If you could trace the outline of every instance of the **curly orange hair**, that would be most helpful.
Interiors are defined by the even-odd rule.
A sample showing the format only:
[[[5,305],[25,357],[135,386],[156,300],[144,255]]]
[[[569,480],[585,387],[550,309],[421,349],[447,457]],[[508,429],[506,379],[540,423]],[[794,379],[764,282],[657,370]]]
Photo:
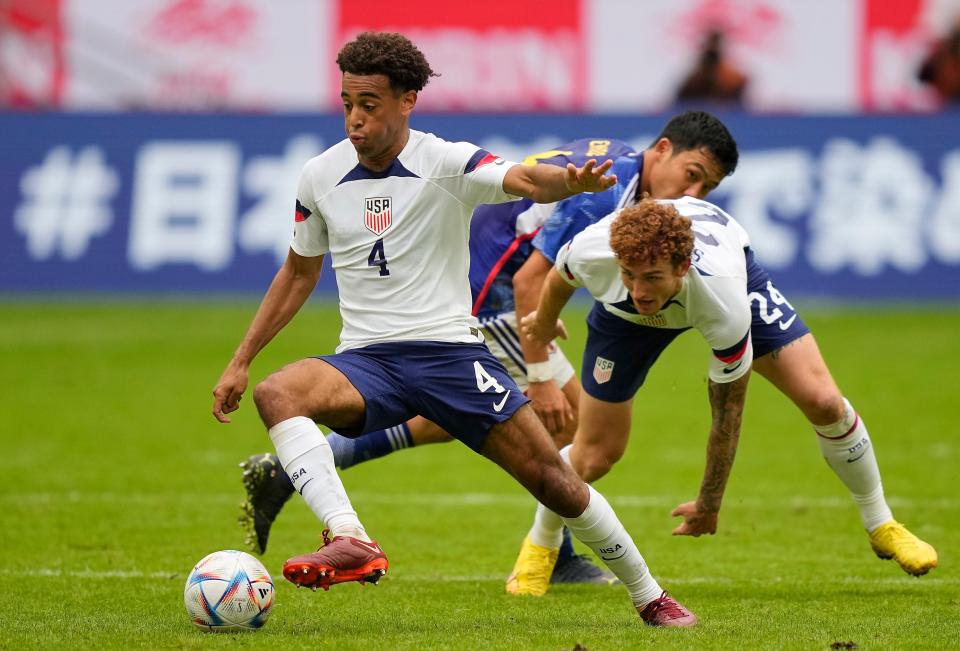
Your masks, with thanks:
[[[645,198],[636,205],[623,209],[611,224],[610,245],[619,260],[627,265],[642,264],[655,264],[662,259],[669,259],[675,268],[690,259],[694,246],[694,238],[691,219],[680,215],[673,205]]]

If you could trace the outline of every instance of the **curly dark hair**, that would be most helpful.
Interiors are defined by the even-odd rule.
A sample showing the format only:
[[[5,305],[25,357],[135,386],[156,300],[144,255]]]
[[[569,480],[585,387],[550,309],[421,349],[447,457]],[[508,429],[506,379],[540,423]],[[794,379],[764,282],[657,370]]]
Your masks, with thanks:
[[[392,87],[396,92],[419,91],[428,83],[430,77],[440,76],[433,71],[422,52],[405,36],[399,33],[381,32],[362,32],[352,41],[343,46],[337,57],[337,63],[342,73],[350,73],[356,75],[369,75],[382,74],[388,77]]]
[[[619,261],[627,265],[644,264],[655,264],[662,259],[669,259],[675,268],[690,259],[694,246],[694,238],[691,219],[681,215],[672,204],[658,202],[652,199],[647,198],[634,205],[622,210],[612,223],[610,234],[610,245]]]
[[[721,167],[726,177],[732,174],[737,167],[739,155],[737,144],[726,126],[715,115],[702,111],[687,111],[672,118],[665,126],[654,142],[654,144],[662,138],[667,138],[672,143],[675,153],[706,148]]]

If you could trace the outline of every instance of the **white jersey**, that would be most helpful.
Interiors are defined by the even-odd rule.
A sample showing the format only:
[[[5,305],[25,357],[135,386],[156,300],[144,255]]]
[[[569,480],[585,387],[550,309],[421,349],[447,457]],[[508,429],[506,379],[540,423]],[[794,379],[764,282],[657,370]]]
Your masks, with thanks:
[[[745,247],[749,246],[749,238],[745,230],[723,210],[705,201],[687,198],[661,202],[674,205],[681,214],[692,219],[695,240],[690,269],[685,276],[680,290],[656,315],[646,316],[637,313],[626,287],[621,280],[619,264],[610,246],[610,228],[619,211],[605,217],[576,235],[557,255],[556,268],[562,277],[575,287],[584,287],[612,314],[631,322],[650,327],[677,329],[695,328],[704,338],[713,352],[709,372],[710,379],[720,383],[730,382],[744,375],[752,365],[752,347],[750,343],[751,311],[748,295]]]
[[[512,165],[471,144],[447,142],[433,135],[411,130],[408,142],[389,169],[376,173],[360,165],[356,150],[346,139],[306,163],[299,183],[296,222],[291,249],[300,256],[313,257],[330,253],[336,276],[343,327],[337,352],[381,342],[420,340],[455,342],[479,342],[476,319],[471,316],[471,293],[468,279],[469,257],[468,246],[470,217],[476,205],[517,199],[503,190],[503,177]]]

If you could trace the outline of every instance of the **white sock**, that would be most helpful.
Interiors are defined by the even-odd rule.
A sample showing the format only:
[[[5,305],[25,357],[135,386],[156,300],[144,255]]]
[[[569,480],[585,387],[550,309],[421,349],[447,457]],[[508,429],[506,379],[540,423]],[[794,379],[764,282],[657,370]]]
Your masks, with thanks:
[[[345,535],[370,541],[352,506],[335,468],[332,451],[324,435],[313,421],[306,417],[294,417],[278,423],[268,430],[286,473],[311,510],[330,530],[333,536]]]
[[[872,531],[882,524],[892,519],[893,515],[885,500],[880,474],[870,437],[864,424],[848,401],[844,398],[845,412],[840,421],[830,425],[814,427],[818,435],[817,439],[825,460],[850,491],[859,509],[862,522],[867,531]]]
[[[589,546],[626,587],[635,605],[641,607],[661,596],[663,590],[650,573],[644,560],[634,542],[618,519],[608,502],[592,486],[588,486],[590,493],[589,503],[582,514],[574,518],[567,518],[563,520],[572,533],[582,542]]]
[[[528,535],[532,543],[544,547],[555,549],[560,547],[562,540],[563,520],[560,516],[538,503],[533,525]],[[570,466],[570,452],[572,443],[560,450],[560,455],[566,463]]]

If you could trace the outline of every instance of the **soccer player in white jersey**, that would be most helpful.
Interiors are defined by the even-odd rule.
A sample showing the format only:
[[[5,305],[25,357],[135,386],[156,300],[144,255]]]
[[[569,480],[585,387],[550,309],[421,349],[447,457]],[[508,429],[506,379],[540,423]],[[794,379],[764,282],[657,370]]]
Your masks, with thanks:
[[[693,626],[697,618],[661,589],[607,501],[562,461],[549,436],[508,373],[483,344],[470,311],[467,240],[470,215],[477,204],[502,202],[520,196],[547,203],[580,193],[606,190],[616,179],[603,174],[611,165],[529,166],[510,164],[468,143],[450,143],[408,127],[418,93],[434,73],[420,51],[401,34],[363,33],[342,48],[336,61],[341,68],[346,139],[306,164],[299,186],[295,229],[290,253],[267,292],[247,332],[214,389],[213,416],[229,423],[227,414],[239,408],[253,358],[299,310],[317,283],[324,255],[330,252],[336,270],[343,328],[337,353],[293,362],[266,378],[254,389],[254,401],[288,476],[323,525],[325,544],[319,551],[291,558],[283,565],[284,576],[296,585],[325,588],[344,581],[377,581],[389,568],[386,556],[362,525],[337,474],[330,448],[317,422],[350,436],[399,423],[417,414],[424,415],[509,472],[541,503],[560,515],[573,534],[596,552],[615,547],[623,553],[604,560],[624,585],[644,622],[659,626]]]
[[[690,197],[673,201],[643,200],[605,217],[576,235],[556,256],[555,272],[548,277],[537,309],[522,320],[524,336],[541,345],[555,337],[561,310],[577,287],[585,287],[596,301],[588,319],[588,337],[584,354],[580,423],[573,444],[560,453],[587,482],[601,478],[624,453],[629,435],[632,401],[653,363],[670,342],[687,329],[696,329],[713,350],[707,380],[712,419],[704,477],[697,500],[679,505],[672,514],[685,518],[674,534],[696,536],[715,533],[723,494],[736,452],[751,365],[803,408],[806,394],[821,390],[825,404],[804,411],[812,421],[828,464],[852,492],[874,550],[882,558],[895,558],[907,573],[922,575],[938,564],[936,551],[896,522],[884,498],[878,467],[866,428],[832,381],[809,332],[792,308],[785,324],[753,311],[757,302],[789,306],[754,259],[747,234],[726,212],[704,201]],[[561,527],[560,519],[541,504],[507,585],[508,593],[544,595]],[[829,402],[836,394],[840,410]]]
[[[571,209],[570,203],[580,197],[589,197],[613,207],[615,200],[610,191],[593,195],[577,195],[556,204],[539,204],[526,199],[496,204],[485,204],[475,208],[470,224],[470,278],[472,310],[487,346],[508,371],[518,386],[531,400],[531,404],[559,448],[571,443],[576,427],[576,407],[580,389],[575,369],[557,345],[527,366],[514,308],[514,276],[536,249],[532,243],[547,216]],[[248,546],[258,554],[265,553],[271,527],[286,502],[296,492],[275,453],[254,454],[241,464],[246,498],[241,505],[240,525],[244,529]],[[332,432],[327,435],[337,468],[342,470],[402,449],[456,440],[432,421],[417,416],[406,422],[351,438]],[[601,162],[636,156],[629,144],[610,138],[584,138],[526,157],[523,164],[582,165],[592,159]],[[582,583],[608,585],[616,582],[616,577],[596,565],[585,555],[575,553],[570,532],[565,530],[558,558],[551,577],[551,583]],[[631,159],[623,162],[625,172],[633,164]],[[548,388],[554,388],[557,398],[549,394]],[[546,401],[536,396],[550,395]]]

